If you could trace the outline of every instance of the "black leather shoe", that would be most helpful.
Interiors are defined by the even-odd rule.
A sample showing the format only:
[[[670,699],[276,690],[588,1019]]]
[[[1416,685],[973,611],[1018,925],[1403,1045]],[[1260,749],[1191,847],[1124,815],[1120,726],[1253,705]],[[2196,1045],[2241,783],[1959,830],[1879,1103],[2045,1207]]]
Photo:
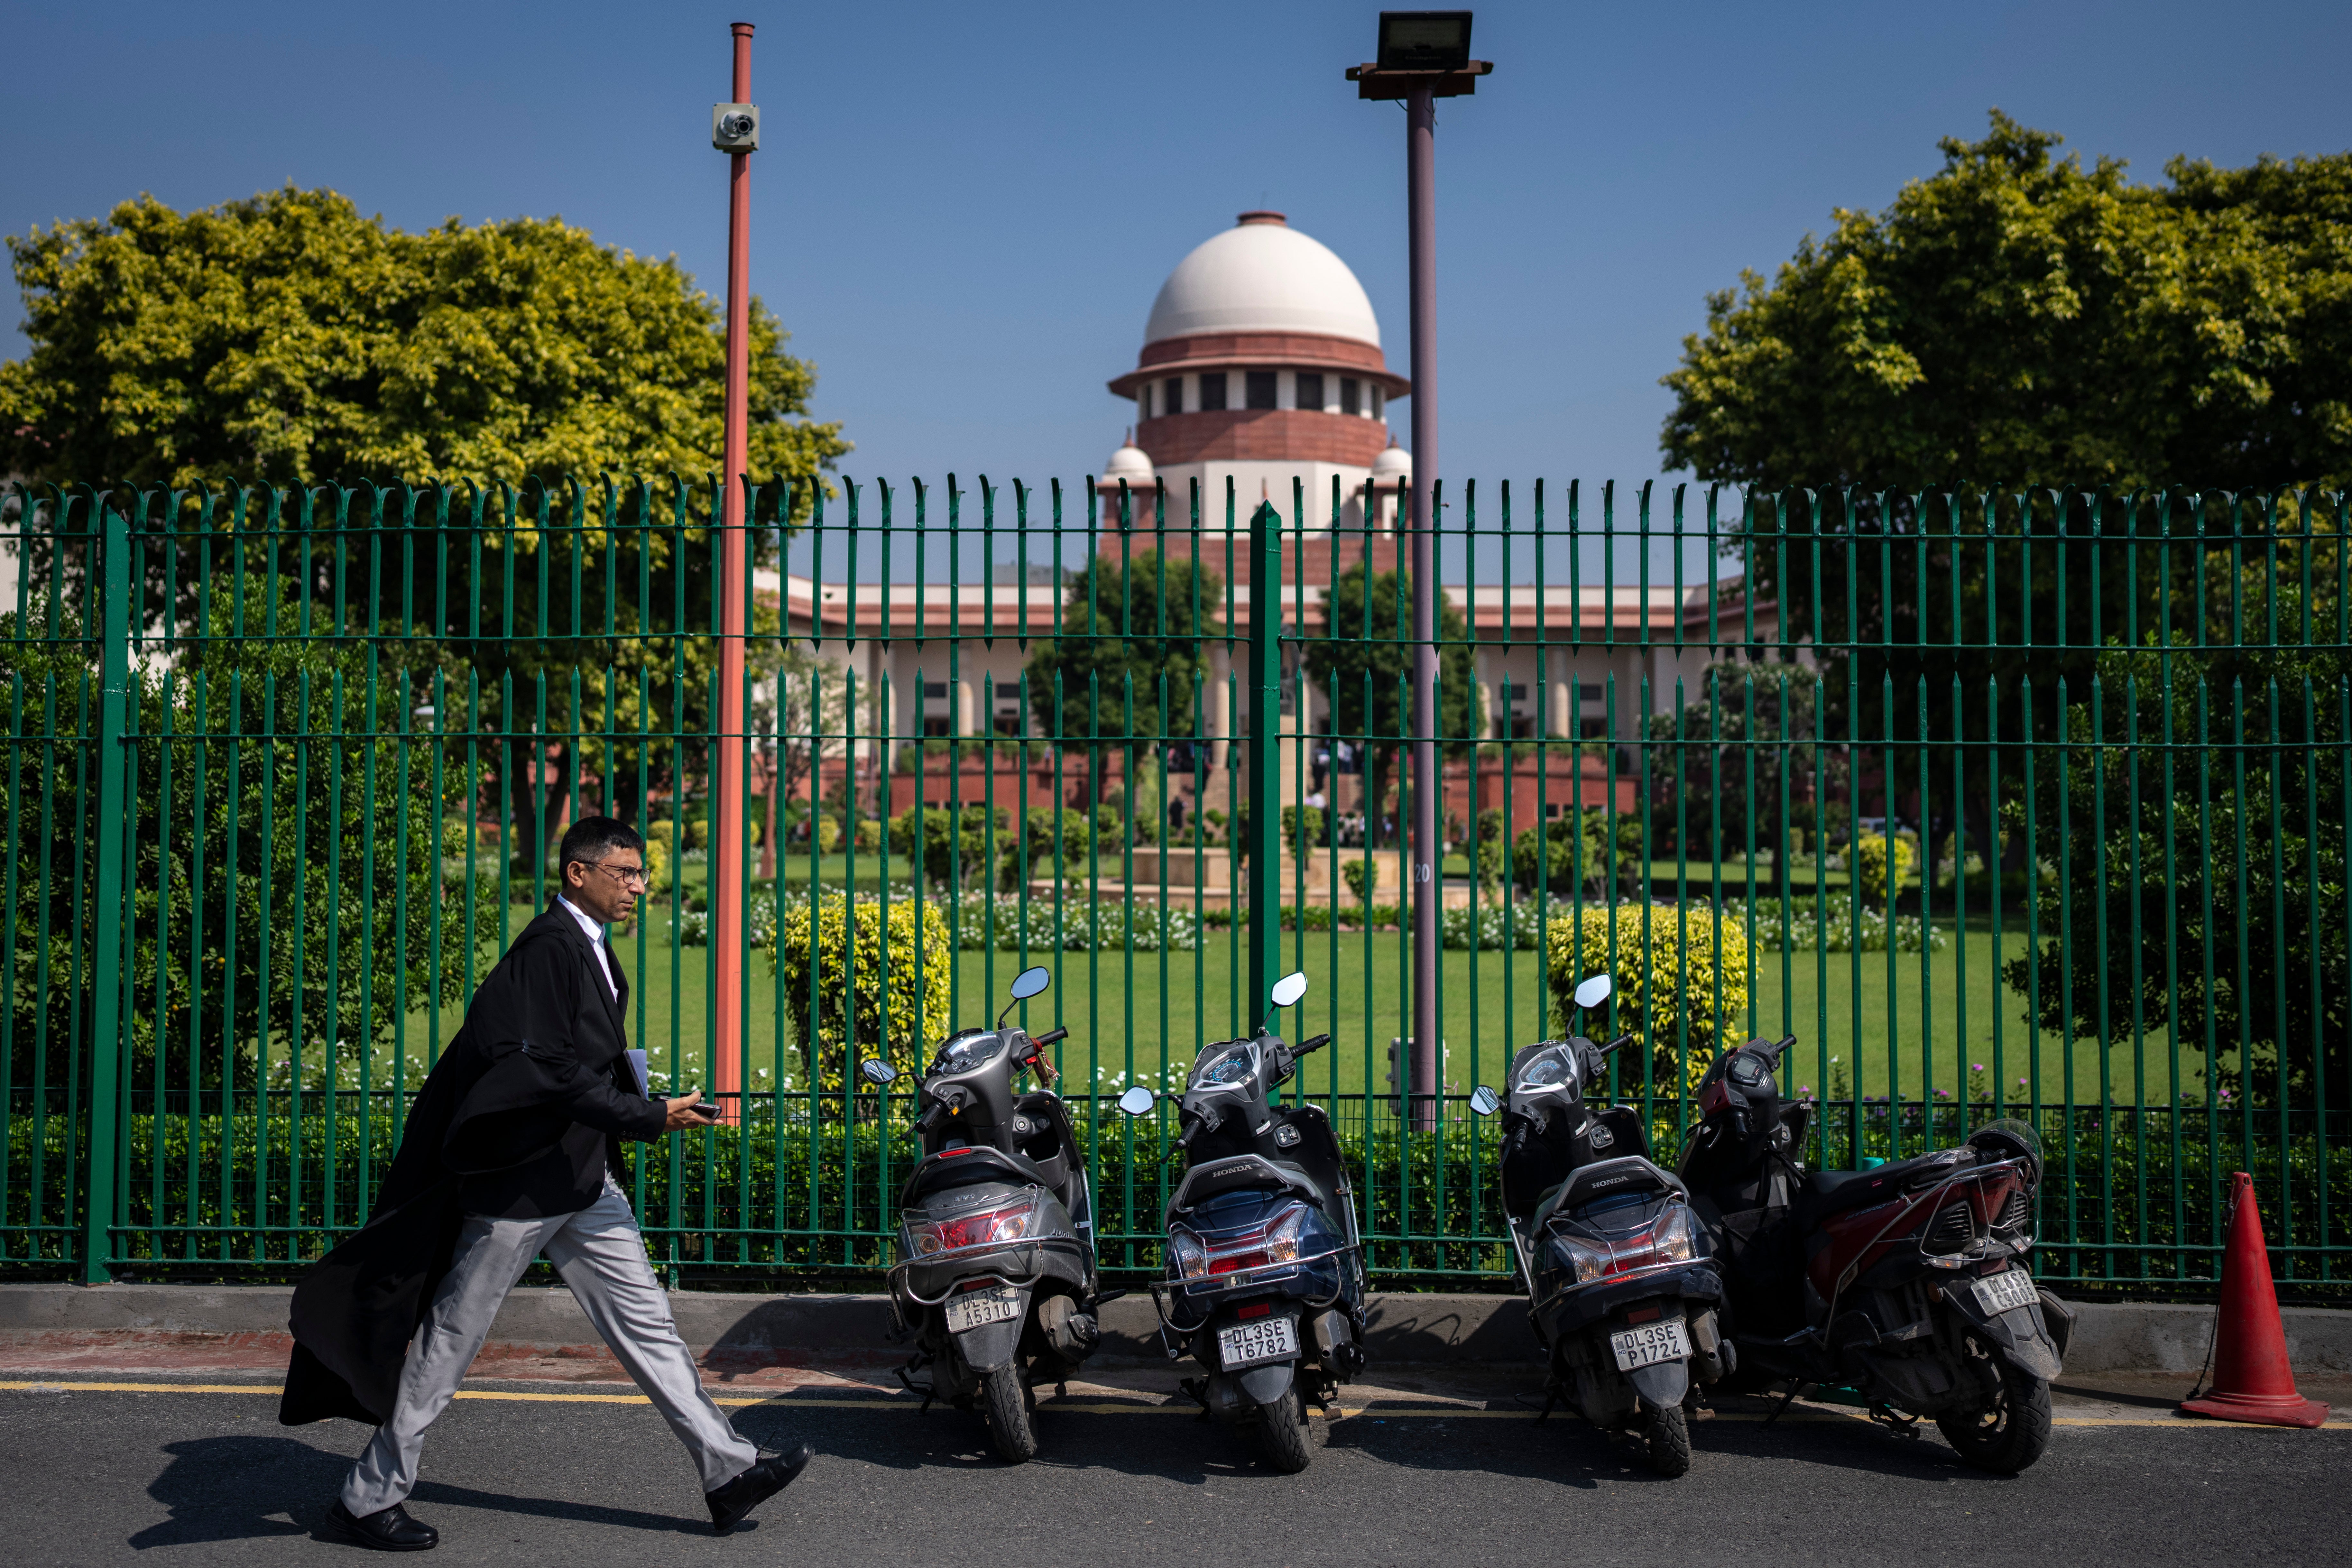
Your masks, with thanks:
[[[814,1457],[813,1449],[804,1443],[788,1453],[762,1458],[724,1485],[705,1494],[716,1534],[725,1536],[760,1503],[777,1493],[797,1477]]]
[[[331,1528],[342,1537],[373,1550],[403,1552],[430,1550],[437,1544],[438,1531],[407,1515],[402,1503],[366,1516],[353,1516],[338,1499],[331,1507],[328,1517]]]

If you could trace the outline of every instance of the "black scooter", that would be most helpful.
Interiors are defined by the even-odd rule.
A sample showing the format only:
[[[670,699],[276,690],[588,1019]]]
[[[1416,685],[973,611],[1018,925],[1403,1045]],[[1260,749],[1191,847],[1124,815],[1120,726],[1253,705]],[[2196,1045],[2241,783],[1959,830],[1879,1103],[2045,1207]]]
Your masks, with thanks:
[[[1979,1468],[2014,1474],[2043,1453],[2051,1433],[2050,1381],[2059,1375],[2075,1315],[2030,1274],[2042,1158],[2038,1136],[2026,1121],[2000,1118],[1974,1130],[1961,1145],[1853,1172],[1808,1171],[1801,1163],[1811,1108],[1780,1100],[1775,1072],[1792,1039],[1748,1041],[1718,1057],[1698,1087],[1700,1114],[1679,1166],[1721,1258],[1729,1291],[1727,1314],[1744,1379],[1787,1381],[1782,1408],[1809,1383],[1849,1386],[1861,1394],[1872,1418],[1907,1436],[1931,1417],[1964,1461]]]
[[[1505,1206],[1532,1329],[1549,1357],[1545,1415],[1562,1399],[1588,1422],[1611,1432],[1638,1432],[1657,1473],[1680,1477],[1691,1465],[1688,1417],[1698,1398],[1696,1384],[1717,1381],[1733,1364],[1717,1326],[1724,1288],[1680,1179],[1650,1162],[1642,1117],[1626,1105],[1596,1111],[1582,1103],[1585,1088],[1601,1080],[1608,1055],[1630,1042],[1625,1036],[1599,1047],[1579,1034],[1568,1039],[1538,1042],[1520,1051],[1509,1064],[1507,1102],[1484,1085],[1474,1091],[1471,1107],[1482,1116],[1503,1112],[1502,1185]],[[1585,981],[1575,993],[1580,1016],[1607,1000],[1612,983],[1600,974]]]
[[[1165,1206],[1167,1274],[1151,1290],[1160,1316],[1162,1346],[1171,1361],[1190,1351],[1205,1373],[1181,1384],[1210,1417],[1255,1426],[1270,1464],[1286,1474],[1302,1471],[1309,1462],[1307,1400],[1329,1409],[1337,1386],[1363,1369],[1365,1276],[1351,1191],[1342,1156],[1321,1108],[1309,1104],[1272,1107],[1267,1093],[1293,1077],[1297,1060],[1328,1044],[1329,1036],[1314,1037],[1294,1048],[1268,1031],[1272,1010],[1255,1036],[1207,1047],[1194,1064],[1180,1102],[1178,1143],[1187,1151],[1187,1172]],[[1274,984],[1272,1008],[1287,1008],[1306,994],[1307,976],[1295,973]],[[1160,1097],[1139,1085],[1123,1093],[1118,1107],[1131,1117],[1150,1112]]]
[[[1066,1035],[1063,1028],[1035,1037],[1005,1026],[1002,1014],[994,1028],[958,1030],[941,1042],[917,1093],[923,1158],[899,1189],[901,1260],[888,1273],[890,1339],[915,1338],[917,1352],[900,1373],[901,1381],[926,1398],[947,1397],[962,1410],[982,1404],[994,1448],[1015,1464],[1035,1456],[1034,1385],[1070,1377],[1099,1342],[1097,1275],[1093,1207],[1087,1172],[1064,1102],[1049,1090],[1018,1093],[1019,1075],[1032,1068],[1050,1085],[1056,1078],[1044,1049]],[[1051,973],[1040,966],[1022,972],[1010,988],[1013,1003],[1042,994],[1051,984]],[[898,1076],[887,1061],[869,1058],[860,1067],[867,1081],[886,1086]]]

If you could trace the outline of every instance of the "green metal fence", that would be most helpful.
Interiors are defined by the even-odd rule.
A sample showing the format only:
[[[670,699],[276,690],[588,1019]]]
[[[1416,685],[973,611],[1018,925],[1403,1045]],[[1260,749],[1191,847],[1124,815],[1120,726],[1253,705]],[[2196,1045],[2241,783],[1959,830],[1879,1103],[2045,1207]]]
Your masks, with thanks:
[[[1753,492],[1728,516],[1718,492],[1439,489],[1440,703],[1425,721],[1411,711],[1410,502],[1402,495],[1043,489],[746,485],[750,574],[728,582],[708,482],[164,489],[11,487],[0,510],[16,585],[1,651],[7,921],[0,1018],[0,1266],[89,1278],[281,1275],[364,1220],[413,1094],[502,944],[550,896],[548,848],[566,820],[604,810],[649,827],[662,877],[619,947],[634,981],[631,1027],[667,1086],[725,1089],[728,1121],[638,1152],[633,1175],[649,1241],[675,1279],[867,1272],[889,1252],[892,1194],[913,1157],[907,1102],[843,1069],[867,1053],[913,1063],[942,1025],[982,1022],[1021,966],[1056,969],[1028,1023],[1072,1029],[1057,1056],[1095,1172],[1108,1268],[1151,1268],[1173,1127],[1109,1109],[1130,1082],[1173,1086],[1203,1046],[1245,1029],[1271,976],[1297,965],[1316,983],[1291,1031],[1335,1035],[1292,1090],[1326,1105],[1354,1163],[1373,1272],[1391,1281],[1505,1276],[1489,1126],[1465,1114],[1467,1090],[1558,1026],[1558,991],[1601,966],[1618,976],[1614,1024],[1641,1037],[1610,1091],[1645,1109],[1664,1160],[1691,1120],[1686,1088],[1722,1042],[1794,1033],[1786,1090],[1817,1104],[1812,1159],[1832,1167],[1946,1146],[1995,1114],[2032,1119],[2048,1145],[2040,1268],[2077,1285],[2194,1290],[2219,1272],[2223,1175],[2253,1171],[2282,1284],[2326,1294],[2347,1270],[2347,963],[2352,578],[2338,495]],[[1440,905],[1440,1071],[1412,1082],[1411,935],[1418,900]],[[1408,847],[1408,752],[1425,721],[1440,740],[1443,846]],[[722,607],[741,603],[755,700],[740,734],[717,727]],[[754,783],[756,843],[714,846],[710,780],[731,746]],[[711,945],[711,892],[731,877],[749,910],[737,952]],[[719,984],[740,986],[740,1037],[718,1038]]]

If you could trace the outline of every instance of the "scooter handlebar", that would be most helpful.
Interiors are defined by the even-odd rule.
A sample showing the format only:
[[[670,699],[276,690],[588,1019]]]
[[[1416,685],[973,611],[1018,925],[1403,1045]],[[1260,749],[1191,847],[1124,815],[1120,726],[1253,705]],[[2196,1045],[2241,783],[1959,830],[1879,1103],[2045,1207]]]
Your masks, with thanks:
[[[1033,1037],[1033,1044],[1040,1048],[1060,1042],[1067,1037],[1069,1031],[1066,1026],[1053,1029],[1042,1035]]]
[[[1329,1044],[1332,1037],[1328,1033],[1313,1036],[1294,1048],[1292,1053],[1294,1057],[1303,1057],[1318,1050]]]

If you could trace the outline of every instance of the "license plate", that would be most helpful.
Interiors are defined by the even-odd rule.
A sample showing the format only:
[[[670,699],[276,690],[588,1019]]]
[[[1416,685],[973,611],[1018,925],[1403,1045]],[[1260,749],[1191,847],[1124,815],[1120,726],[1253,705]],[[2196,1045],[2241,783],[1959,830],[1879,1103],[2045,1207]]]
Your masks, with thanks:
[[[959,1332],[1019,1317],[1023,1310],[1020,1289],[1008,1285],[965,1292],[950,1300],[945,1306],[946,1324],[951,1332]]]
[[[1686,1358],[1691,1354],[1683,1320],[1668,1320],[1612,1334],[1611,1342],[1618,1370],[1629,1371],[1651,1364]]]
[[[1260,1321],[1237,1324],[1220,1331],[1218,1340],[1221,1365],[1225,1369],[1262,1362],[1296,1358],[1299,1352],[1294,1320],[1285,1317],[1270,1317]]]
[[[1998,1313],[2033,1304],[2038,1299],[2038,1291],[2030,1275],[2020,1269],[2013,1268],[1975,1279],[1973,1287],[1979,1305],[1988,1313]]]

